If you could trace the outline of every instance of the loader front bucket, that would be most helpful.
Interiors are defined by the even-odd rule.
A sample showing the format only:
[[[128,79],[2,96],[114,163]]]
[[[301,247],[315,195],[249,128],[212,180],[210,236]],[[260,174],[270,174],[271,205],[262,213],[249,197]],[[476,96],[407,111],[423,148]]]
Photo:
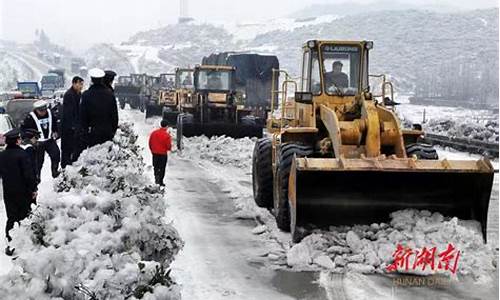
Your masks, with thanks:
[[[307,227],[312,224],[319,227],[360,224],[370,224],[374,222],[387,222],[391,212],[409,208],[439,212],[446,216],[469,220],[476,220],[481,224],[483,237],[486,241],[486,231],[488,208],[493,181],[494,170],[489,160],[467,161],[449,161],[402,159],[395,158],[387,159],[348,159],[296,158],[292,165],[289,183],[289,196],[291,219],[291,229],[294,239],[298,238],[298,227]]]
[[[145,117],[148,118],[155,116],[161,116],[162,114],[162,106],[160,106],[156,104],[147,104],[146,108]]]
[[[204,135],[208,137],[219,136],[226,136],[234,138],[252,137],[256,137],[261,138],[263,134],[263,130],[262,126],[256,125],[230,124],[226,123],[183,123],[182,126],[182,135],[185,137],[199,136]]]

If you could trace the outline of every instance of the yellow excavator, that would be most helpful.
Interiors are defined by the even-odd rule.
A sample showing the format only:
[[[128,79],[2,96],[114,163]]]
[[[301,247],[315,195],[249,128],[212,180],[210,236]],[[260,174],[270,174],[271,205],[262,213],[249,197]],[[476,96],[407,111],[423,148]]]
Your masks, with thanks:
[[[253,193],[257,205],[271,209],[275,215],[278,227],[282,230],[291,232],[294,241],[299,241],[310,229],[341,225],[364,224],[387,221],[391,212],[408,208],[423,209],[461,218],[479,220],[485,240],[488,208],[493,181],[494,170],[489,160],[465,161],[441,159],[433,147],[419,142],[424,134],[417,124],[411,129],[403,129],[395,112],[392,84],[384,79],[382,97],[371,92],[369,84],[369,52],[373,47],[373,41],[327,41],[311,40],[304,44],[301,78],[295,85],[294,101],[290,102],[284,91],[281,95],[279,113],[270,114],[274,120],[268,121],[270,136],[257,140],[253,155]],[[286,90],[285,85],[292,81],[287,75],[282,90]],[[293,104],[293,114],[286,113]],[[392,92],[385,95],[386,89]]]

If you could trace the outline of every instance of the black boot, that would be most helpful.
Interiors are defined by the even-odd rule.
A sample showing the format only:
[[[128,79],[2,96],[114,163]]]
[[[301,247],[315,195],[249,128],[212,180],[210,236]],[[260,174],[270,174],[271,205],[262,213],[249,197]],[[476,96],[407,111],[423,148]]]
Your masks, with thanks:
[[[10,246],[7,246],[5,249],[5,254],[8,256],[12,256],[14,254],[15,248],[10,248]]]
[[[57,178],[60,174],[60,172],[58,168],[56,167],[57,168],[52,168],[52,176],[53,178]]]

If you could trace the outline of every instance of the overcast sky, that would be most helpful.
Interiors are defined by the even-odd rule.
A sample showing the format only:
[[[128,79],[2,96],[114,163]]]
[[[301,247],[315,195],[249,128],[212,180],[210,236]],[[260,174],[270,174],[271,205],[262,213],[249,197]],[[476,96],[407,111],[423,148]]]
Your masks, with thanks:
[[[25,42],[32,42],[36,28],[43,28],[52,40],[74,50],[85,47],[97,42],[122,42],[138,31],[159,27],[176,21],[179,15],[179,0],[24,0],[0,0],[0,38]],[[188,0],[189,15],[199,20],[210,21],[247,21],[267,19],[287,15],[303,7],[316,3],[339,3],[347,0],[192,0]],[[497,0],[414,0],[407,2],[416,3],[434,3],[447,4],[466,9],[498,6]],[[368,3],[375,0],[354,0],[355,2]]]

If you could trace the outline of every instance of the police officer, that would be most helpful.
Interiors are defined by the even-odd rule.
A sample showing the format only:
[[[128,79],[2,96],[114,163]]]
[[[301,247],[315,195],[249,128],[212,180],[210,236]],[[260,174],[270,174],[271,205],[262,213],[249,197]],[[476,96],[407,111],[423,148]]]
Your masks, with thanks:
[[[28,216],[31,210],[30,205],[36,201],[37,193],[37,184],[29,156],[20,146],[21,140],[19,129],[13,129],[5,134],[7,148],[0,153],[0,177],[2,178],[3,190],[3,194],[7,217],[5,232],[8,241],[10,242],[11,238],[9,232],[13,227],[16,222],[19,222]],[[7,255],[13,255],[13,250],[8,245],[5,251]]]
[[[112,140],[118,127],[118,114],[116,100],[114,96],[105,85],[103,81],[105,74],[103,70],[95,68],[89,71],[92,83],[89,89],[82,94],[82,99],[80,109],[80,122],[86,140],[89,147]]]
[[[28,129],[22,133],[21,131],[21,135],[22,141],[20,147],[25,150],[28,154],[30,158],[30,164],[32,167],[32,171],[37,180],[37,184],[41,183],[38,174],[38,140],[40,137],[40,132],[34,129]]]
[[[107,70],[106,69],[105,74],[103,81],[104,84],[113,94],[114,95],[113,81],[117,74],[113,71],[111,70]]]
[[[37,151],[38,155],[38,176],[40,177],[41,170],[44,162],[45,152],[49,155],[51,162],[52,177],[55,178],[59,175],[60,151],[56,141],[58,134],[57,121],[51,111],[48,107],[48,103],[44,100],[40,100],[34,103],[34,110],[29,114],[26,117],[21,128],[24,131],[31,129],[37,130],[40,134],[38,149]]]
[[[76,137],[78,128],[79,111],[81,95],[81,92],[83,88],[84,81],[80,76],[75,76],[72,80],[72,86],[65,92],[63,100],[63,113],[61,125],[62,125],[61,136],[61,167],[64,169],[67,165],[71,165],[76,159],[77,146],[78,142]]]

